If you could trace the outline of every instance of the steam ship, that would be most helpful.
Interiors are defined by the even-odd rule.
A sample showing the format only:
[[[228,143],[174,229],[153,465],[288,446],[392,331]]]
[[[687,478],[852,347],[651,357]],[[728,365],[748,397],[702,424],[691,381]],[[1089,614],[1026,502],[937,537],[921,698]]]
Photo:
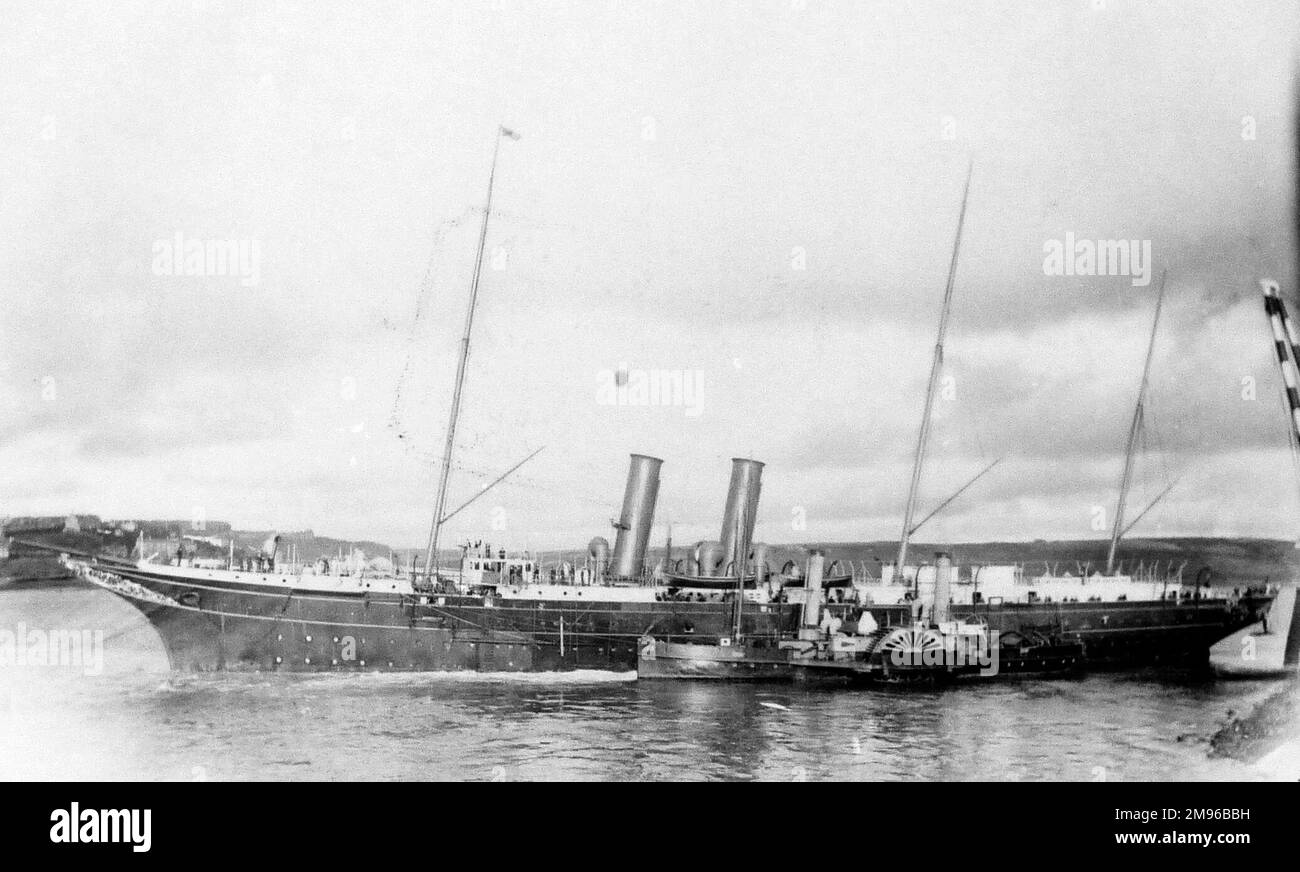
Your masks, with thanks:
[[[649,635],[667,642],[715,644],[732,637],[773,637],[798,632],[805,594],[803,571],[791,565],[775,571],[761,542],[750,547],[742,574],[724,556],[740,541],[752,541],[754,510],[758,503],[763,464],[747,458],[735,458],[719,540],[698,542],[684,556],[648,567],[647,557],[661,460],[633,454],[613,551],[602,536],[591,540],[585,565],[544,568],[535,556],[472,543],[462,546],[458,570],[436,569],[432,585],[421,571],[385,577],[308,567],[295,572],[275,567],[275,544],[268,545],[264,571],[205,568],[91,557],[65,557],[73,572],[132,603],[157,629],[174,670],[397,671],[531,671],[589,669],[631,671],[637,666],[638,640]],[[1035,576],[1016,566],[954,567],[950,610],[955,619],[1007,635],[1049,634],[1082,645],[1090,667],[1203,662],[1212,643],[1257,620],[1270,599],[1259,592],[1227,591],[1169,578]],[[827,591],[824,613],[836,620],[863,622],[866,614],[880,628],[910,626],[923,603],[933,600],[935,565],[910,566],[897,578],[888,564],[879,576],[844,572],[832,561],[822,584]],[[735,602],[743,596],[739,628]]]
[[[547,573],[534,557],[472,543],[462,548],[459,569],[450,572],[437,565],[442,527],[461,507],[447,514],[446,499],[501,141],[519,135],[502,127],[496,140],[462,340],[434,514],[423,572],[377,576],[311,567],[296,572],[277,568],[275,542],[269,544],[260,571],[168,565],[87,555],[63,558],[74,573],[132,602],[157,629],[175,669],[505,671],[572,669],[636,669],[639,638],[720,645],[723,638],[777,636],[799,630],[805,587],[794,561],[775,573],[768,564],[769,548],[752,540],[764,464],[748,458],[734,458],[719,539],[697,543],[688,556],[674,563],[670,550],[658,572],[648,568],[646,556],[659,487],[660,458],[633,454],[612,553],[604,537],[593,538],[581,573],[568,566]],[[1265,592],[1189,587],[1178,576],[1144,580],[1113,573],[1073,578],[1029,577],[1016,567],[976,567],[951,585],[953,619],[1001,633],[1043,634],[1082,645],[1087,664],[1143,665],[1174,660],[1204,662],[1212,643],[1257,620],[1270,599]],[[964,195],[897,562],[874,577],[830,571],[820,585],[830,591],[824,608],[829,620],[870,620],[882,628],[916,624],[925,602],[933,602],[934,567],[907,565],[907,541],[920,525],[912,523],[966,205]],[[1118,542],[1130,464],[1127,460],[1111,557]],[[1141,394],[1134,428],[1141,421]],[[1129,460],[1136,440],[1130,433]]]
[[[69,557],[64,560],[76,574],[129,600],[157,627],[173,668],[184,670],[220,669],[482,671],[526,671],[568,669],[635,669],[638,638],[648,633],[683,639],[716,639],[733,632],[734,592],[706,584],[694,587],[671,574],[657,581],[644,570],[662,460],[633,454],[614,548],[602,536],[592,540],[584,567],[560,566],[549,578],[533,554],[514,554],[479,543],[462,546],[459,570],[385,577],[319,572],[316,566],[295,573],[274,571],[275,545],[266,548],[267,571],[253,572]],[[799,605],[781,592],[800,580],[768,572],[750,573],[742,596],[752,605],[745,614],[745,631],[768,635],[794,627]],[[761,462],[736,458],[727,506],[757,505]],[[881,607],[882,620],[901,620],[905,606]],[[696,556],[718,553],[717,543],[700,543]],[[709,581],[720,581],[721,565],[708,566]],[[734,516],[727,515],[723,530],[735,530]]]

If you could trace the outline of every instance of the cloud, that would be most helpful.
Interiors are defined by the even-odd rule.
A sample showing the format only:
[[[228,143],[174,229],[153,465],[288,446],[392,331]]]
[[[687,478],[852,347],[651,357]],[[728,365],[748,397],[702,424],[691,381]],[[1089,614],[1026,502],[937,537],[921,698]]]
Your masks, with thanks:
[[[716,536],[730,456],[768,460],[761,528],[774,541],[897,535],[967,159],[976,163],[940,396],[921,503],[932,506],[998,455],[1008,459],[934,522],[937,535],[1091,535],[1092,506],[1111,504],[1155,296],[1124,278],[1045,277],[1042,243],[1059,237],[1148,239],[1171,280],[1147,409],[1140,495],[1177,473],[1187,478],[1146,522],[1191,532],[1288,530],[1284,421],[1256,281],[1264,273],[1295,285],[1289,224],[1291,163],[1286,84],[1296,9],[1278,2],[1242,16],[1219,4],[1153,8],[921,7],[774,4],[738,15],[693,7],[576,7],[562,16],[515,5],[465,12],[436,7],[317,16],[287,7],[234,15],[222,7],[13,12],[13,37],[0,39],[0,154],[7,204],[0,216],[0,488],[7,512],[87,510],[107,515],[186,516],[195,505],[250,528],[305,528],[414,545],[424,542],[472,265],[492,134],[503,115],[524,137],[503,145],[452,489],[455,503],[541,444],[547,451],[455,522],[455,535],[480,535],[502,508],[514,543],[577,544],[609,531],[632,450],[666,458],[659,521],[676,520],[683,538]],[[152,244],[180,232],[189,238],[257,240],[262,281],[152,274]],[[598,378],[621,366],[703,374],[699,415],[678,406],[611,407],[597,401]],[[806,509],[808,530],[792,526],[794,508]]]

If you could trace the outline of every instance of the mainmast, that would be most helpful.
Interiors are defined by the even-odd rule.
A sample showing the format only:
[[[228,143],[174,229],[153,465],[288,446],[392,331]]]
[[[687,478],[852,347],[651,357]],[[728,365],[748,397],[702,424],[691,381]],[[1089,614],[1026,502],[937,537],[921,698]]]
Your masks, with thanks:
[[[1119,542],[1126,529],[1124,525],[1124,512],[1132,475],[1135,452],[1143,425],[1145,399],[1165,289],[1167,273],[1162,273],[1161,281],[1154,318],[1137,399],[1126,445],[1125,462],[1121,479],[1111,540],[1108,554],[1106,575],[1113,574],[1115,558]]]
[[[913,525],[912,520],[915,511],[923,462],[930,429],[934,399],[943,362],[943,347],[949,319],[959,251],[973,167],[973,163],[968,169],[943,301],[922,420],[918,437],[896,564],[896,580],[902,580]]]
[[[517,140],[519,135],[501,125],[494,142],[494,149],[474,268],[462,338],[439,481],[434,516],[428,540],[424,574],[427,583],[434,584],[437,565],[437,552],[441,528],[445,520],[444,513],[456,433],[469,351],[492,201],[494,181],[501,140],[504,136]]]

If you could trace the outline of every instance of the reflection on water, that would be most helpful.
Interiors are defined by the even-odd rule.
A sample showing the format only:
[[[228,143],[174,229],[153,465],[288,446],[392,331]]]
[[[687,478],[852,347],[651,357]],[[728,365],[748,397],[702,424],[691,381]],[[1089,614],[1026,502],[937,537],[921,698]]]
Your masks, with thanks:
[[[559,779],[970,780],[1108,780],[1255,779],[1267,775],[1236,762],[1207,759],[1207,739],[1232,711],[1243,712],[1277,685],[1221,682],[1145,674],[1106,674],[1071,680],[1007,682],[938,690],[863,690],[673,682],[638,683],[629,675],[590,673],[515,676],[449,675],[171,675],[150,630],[133,611],[83,593],[0,594],[0,629],[27,624],[104,630],[107,652],[103,675],[56,667],[0,668],[0,779],[384,779],[555,780]]]
[[[1230,709],[1242,710],[1266,689],[1259,686],[1169,682],[1149,676],[1096,676],[1069,681],[1009,683],[923,691],[807,689],[784,686],[634,682],[630,676],[573,675],[487,678],[467,675],[206,676],[15,674],[0,674],[0,777],[88,779],[513,779],[1037,780],[1257,779],[1261,774],[1234,762],[1207,759],[1205,739]]]

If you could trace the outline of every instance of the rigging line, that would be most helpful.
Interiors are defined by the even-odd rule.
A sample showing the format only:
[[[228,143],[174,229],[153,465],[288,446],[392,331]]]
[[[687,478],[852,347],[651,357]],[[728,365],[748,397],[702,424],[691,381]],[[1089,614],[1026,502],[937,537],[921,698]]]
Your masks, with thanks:
[[[1146,415],[1147,419],[1145,437],[1149,437],[1144,446],[1149,455],[1154,453],[1159,465],[1159,476],[1167,484],[1171,479],[1170,461],[1161,429],[1156,422],[1160,420],[1160,411],[1161,407],[1158,397],[1154,405],[1151,401],[1154,395],[1149,394],[1146,406]]]
[[[620,504],[608,497],[601,497],[575,492],[567,486],[557,483],[548,483],[543,480],[522,476],[509,483],[509,487],[522,487],[600,506],[605,508],[616,507]],[[495,474],[495,470],[469,466],[453,459],[452,466],[456,471],[465,473],[475,478],[486,479]],[[425,451],[416,454],[416,459],[423,463],[430,463],[437,465],[441,463],[443,455]]]
[[[983,438],[984,434],[983,430],[987,425],[987,420],[982,427],[978,427],[974,428],[977,451],[981,459],[985,459],[987,456]]]
[[[495,474],[495,471],[480,467],[466,465],[461,461],[453,459],[451,462],[452,467],[458,472],[462,472],[474,477],[486,478]],[[416,459],[422,462],[441,464],[443,459],[443,454],[429,454],[416,455]]]
[[[1005,458],[999,457],[984,468],[921,520],[912,527],[909,535],[913,534],[955,500],[987,473],[1000,463]]]
[[[1180,479],[1176,479],[1165,488],[1140,512],[1133,519],[1125,528],[1122,535],[1127,535],[1139,521],[1168,495],[1176,485]]]
[[[1146,411],[1144,408],[1144,424],[1139,433],[1138,440],[1137,455],[1134,460],[1134,475],[1141,483],[1144,489],[1150,484],[1151,470],[1148,468],[1150,464],[1142,462],[1144,458],[1151,457],[1151,435],[1149,429],[1145,424]]]
[[[546,446],[542,446],[511,467],[491,482],[483,487],[468,500],[449,513],[443,516],[440,523],[445,523],[487,493],[495,486],[500,483],[512,473],[538,455]]]
[[[523,481],[518,481],[502,484],[506,488],[523,488],[534,492],[541,493],[563,498],[569,501],[580,502],[610,510],[616,510],[620,504],[607,498],[597,497],[574,492],[562,485],[548,485],[540,483],[531,483]],[[486,475],[480,475],[479,478],[486,478]]]
[[[416,298],[416,307],[408,335],[407,352],[402,368],[399,372],[395,392],[393,408],[389,427],[397,427],[401,424],[400,407],[402,395],[411,370],[416,331],[422,318],[434,285],[434,277],[436,266],[446,234],[452,229],[459,226],[477,211],[477,207],[469,207],[459,215],[443,222],[436,228],[426,271]]]

